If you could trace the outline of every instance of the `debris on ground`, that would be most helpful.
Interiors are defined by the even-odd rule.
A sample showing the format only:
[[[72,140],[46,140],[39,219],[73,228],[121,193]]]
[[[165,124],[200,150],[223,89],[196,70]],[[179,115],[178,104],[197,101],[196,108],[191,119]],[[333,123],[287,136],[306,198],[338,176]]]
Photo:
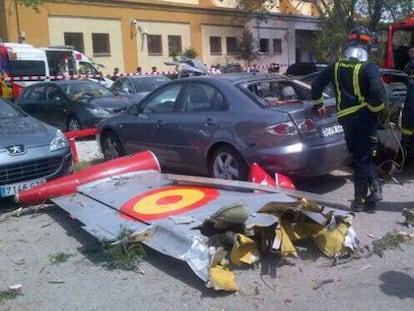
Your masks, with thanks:
[[[145,251],[141,243],[134,242],[129,244],[129,237],[131,232],[123,228],[115,242],[109,241],[102,241],[103,248],[107,261],[105,265],[110,270],[118,269],[137,272],[143,274],[145,273],[139,266],[141,259],[145,257],[146,255]]]
[[[401,244],[406,243],[414,239],[414,234],[412,234],[402,231],[392,231],[394,232],[389,232],[384,236],[380,239],[372,241],[373,247],[373,252],[380,256],[380,257],[384,257],[384,251],[388,249],[394,249],[400,247]]]
[[[1,290],[0,293],[0,303],[5,300],[10,299],[14,299],[20,295],[23,295],[22,291],[22,287],[20,284],[16,284],[16,285],[9,286],[6,290]]]
[[[409,227],[412,226],[414,226],[414,208],[404,208],[402,212],[402,214],[405,218],[405,220],[403,224]]]

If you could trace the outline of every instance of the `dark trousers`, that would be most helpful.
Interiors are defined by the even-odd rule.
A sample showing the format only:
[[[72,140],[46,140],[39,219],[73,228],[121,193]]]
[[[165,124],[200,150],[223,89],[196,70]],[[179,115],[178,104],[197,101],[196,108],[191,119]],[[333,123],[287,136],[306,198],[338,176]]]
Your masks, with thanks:
[[[344,129],[345,137],[349,152],[351,153],[354,164],[354,184],[365,183],[368,187],[372,181],[378,178],[373,154],[376,147],[376,143],[375,138],[377,137],[378,119],[376,115],[372,113],[366,108],[363,108],[358,111],[350,115],[340,118],[339,121]]]

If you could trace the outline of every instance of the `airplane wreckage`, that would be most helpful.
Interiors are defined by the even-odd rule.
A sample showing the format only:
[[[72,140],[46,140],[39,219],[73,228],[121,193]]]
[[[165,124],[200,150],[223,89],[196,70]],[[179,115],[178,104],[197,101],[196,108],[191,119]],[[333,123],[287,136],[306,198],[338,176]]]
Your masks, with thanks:
[[[37,204],[50,200],[83,224],[83,229],[101,241],[116,241],[122,232],[128,232],[128,242],[133,243],[139,242],[159,252],[187,263],[195,274],[209,287],[219,290],[235,291],[239,289],[231,267],[254,264],[260,260],[261,254],[272,252],[285,256],[297,256],[297,250],[294,245],[295,241],[311,238],[323,254],[329,257],[336,257],[352,253],[358,247],[358,239],[351,223],[353,216],[345,205],[320,195],[296,190],[288,177],[277,173],[274,179],[257,165],[252,165],[248,182],[161,173],[159,162],[152,152],[145,151],[92,166],[78,172],[19,193],[14,200],[23,204]]]

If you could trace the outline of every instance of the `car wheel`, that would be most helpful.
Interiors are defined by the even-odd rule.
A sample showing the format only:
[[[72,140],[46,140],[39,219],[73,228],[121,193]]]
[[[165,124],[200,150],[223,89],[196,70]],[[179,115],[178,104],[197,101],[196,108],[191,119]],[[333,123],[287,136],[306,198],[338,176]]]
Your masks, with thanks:
[[[82,127],[79,121],[76,117],[70,117],[67,122],[67,127],[68,131],[76,131],[82,129]]]
[[[122,146],[119,139],[114,133],[108,132],[109,133],[105,133],[102,139],[101,146],[102,152],[105,160],[111,160],[122,156],[125,154]]]
[[[213,154],[210,161],[209,166],[209,175],[214,178],[217,178],[233,180],[247,180],[248,174],[248,167],[246,163],[238,152],[233,148],[228,146],[224,146],[217,149]]]

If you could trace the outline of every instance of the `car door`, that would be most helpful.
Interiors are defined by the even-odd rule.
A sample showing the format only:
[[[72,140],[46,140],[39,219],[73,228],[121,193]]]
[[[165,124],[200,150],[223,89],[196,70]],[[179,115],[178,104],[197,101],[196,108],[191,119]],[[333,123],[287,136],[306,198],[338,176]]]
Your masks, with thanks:
[[[165,125],[160,131],[158,135],[163,141],[167,141],[169,146],[169,160],[171,166],[179,168],[202,172],[207,169],[206,151],[214,140],[217,132],[220,128],[222,118],[227,106],[222,93],[212,85],[202,82],[194,82],[190,83],[186,83],[178,101],[176,106],[177,112],[165,119]]]
[[[182,88],[182,84],[171,84],[155,92],[140,103],[134,116],[129,116],[118,126],[121,140],[124,142],[125,152],[132,153],[146,149],[153,151],[162,164],[166,164],[169,160],[169,142],[170,136],[165,136],[165,128],[170,120],[174,119],[175,111],[175,103]]]
[[[49,124],[53,125],[65,131],[66,131],[67,127],[66,121],[67,121],[69,113],[69,100],[66,95],[61,88],[54,84],[48,84],[46,90],[46,94],[47,102],[46,106],[48,111],[48,116]]]
[[[47,107],[46,94],[46,83],[41,83],[39,84],[33,85],[29,87],[25,90],[20,98],[16,102],[22,109],[32,116],[46,123],[50,124],[50,120],[48,111]]]

